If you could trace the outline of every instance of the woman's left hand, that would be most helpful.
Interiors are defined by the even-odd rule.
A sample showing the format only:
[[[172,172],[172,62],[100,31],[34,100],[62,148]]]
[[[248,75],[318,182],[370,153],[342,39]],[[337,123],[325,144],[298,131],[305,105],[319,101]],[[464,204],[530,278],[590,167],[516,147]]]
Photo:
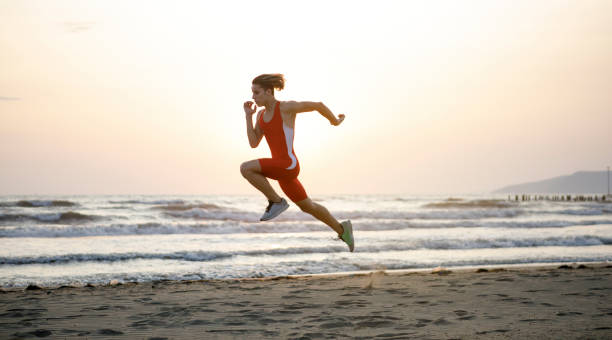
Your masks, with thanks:
[[[340,125],[343,121],[345,117],[345,115],[343,114],[339,114],[337,119],[335,123],[332,123],[332,125],[336,126]]]

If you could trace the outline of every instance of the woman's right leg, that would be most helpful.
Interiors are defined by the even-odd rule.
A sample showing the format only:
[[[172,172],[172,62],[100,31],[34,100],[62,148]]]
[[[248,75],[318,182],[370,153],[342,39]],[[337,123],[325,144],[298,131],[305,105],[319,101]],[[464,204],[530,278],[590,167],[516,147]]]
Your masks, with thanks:
[[[261,172],[261,167],[258,160],[253,160],[242,163],[240,169],[243,176],[245,178],[257,189],[265,195],[269,201],[276,202],[280,202],[281,198],[275,191],[272,187],[267,179]]]

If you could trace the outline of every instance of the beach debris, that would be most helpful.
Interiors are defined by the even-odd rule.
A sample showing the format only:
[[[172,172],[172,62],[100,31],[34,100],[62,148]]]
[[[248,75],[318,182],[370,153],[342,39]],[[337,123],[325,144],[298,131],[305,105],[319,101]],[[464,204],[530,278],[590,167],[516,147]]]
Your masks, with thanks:
[[[478,268],[476,271],[476,273],[487,272],[490,270],[483,268]]]
[[[559,269],[573,269],[573,267],[568,265],[562,265],[557,268]]]
[[[431,274],[446,275],[447,275],[453,272],[443,267],[439,266],[438,267],[434,268]]]
[[[39,290],[43,289],[39,286],[32,284],[30,284],[30,286],[29,284],[25,290]]]
[[[576,268],[579,269],[592,269],[592,267],[582,264],[581,264]]]

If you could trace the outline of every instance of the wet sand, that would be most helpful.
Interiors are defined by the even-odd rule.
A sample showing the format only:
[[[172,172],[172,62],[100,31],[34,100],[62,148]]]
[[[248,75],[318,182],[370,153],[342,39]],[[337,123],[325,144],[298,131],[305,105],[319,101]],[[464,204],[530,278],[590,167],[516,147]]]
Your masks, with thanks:
[[[547,339],[612,338],[612,264],[604,263],[580,265],[575,264],[500,268],[482,270],[472,269],[408,272],[375,272],[364,274],[302,276],[261,279],[136,283],[87,287],[70,287],[30,290],[3,290],[0,294],[0,339],[34,338],[67,339],[211,339],[221,338],[250,339],[256,338],[319,339],[323,338],[388,339],[422,338],[435,339],[543,338]]]

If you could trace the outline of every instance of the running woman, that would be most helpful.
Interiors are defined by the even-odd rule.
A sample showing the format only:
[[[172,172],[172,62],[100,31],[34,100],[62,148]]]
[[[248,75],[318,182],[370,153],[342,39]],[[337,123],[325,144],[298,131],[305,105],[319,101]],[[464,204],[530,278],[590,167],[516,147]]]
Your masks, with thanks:
[[[303,112],[317,111],[328,120],[332,125],[337,126],[341,124],[345,117],[342,113],[337,118],[322,102],[315,102],[277,101],[274,95],[274,89],[283,90],[285,81],[283,74],[263,74],[253,79],[252,84],[252,98],[254,102],[248,101],[243,104],[246,117],[247,133],[250,146],[256,148],[264,135],[271,152],[271,158],[265,158],[248,161],[241,164],[241,173],[250,183],[267,197],[269,204],[260,220],[265,221],[271,220],[290,207],[286,200],[278,195],[269,183],[268,178],[277,180],[283,192],[304,212],[309,214],[331,227],[348,246],[350,251],[354,251],[354,243],[351,220],[339,223],[324,206],[314,202],[308,197],[297,177],[301,168],[293,148],[293,144],[296,114]],[[257,107],[265,107],[258,112],[254,128],[252,119]]]

